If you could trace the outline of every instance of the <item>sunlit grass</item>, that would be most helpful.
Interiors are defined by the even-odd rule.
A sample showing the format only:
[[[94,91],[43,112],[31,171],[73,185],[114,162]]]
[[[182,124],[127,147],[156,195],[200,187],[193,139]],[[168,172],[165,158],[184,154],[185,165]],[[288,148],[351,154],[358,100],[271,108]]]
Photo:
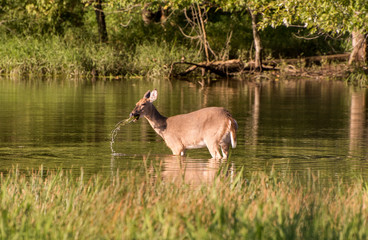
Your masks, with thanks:
[[[51,172],[40,170],[21,173],[15,168],[0,177],[1,190],[0,195],[0,239],[181,239],[366,239],[368,231],[367,216],[368,193],[366,184],[358,177],[355,183],[349,185],[341,183],[319,188],[307,187],[291,174],[283,174],[258,172],[245,179],[241,170],[235,175],[228,175],[228,170],[224,166],[212,184],[193,186],[163,180],[159,177],[155,177],[149,172],[140,175],[132,172],[120,177],[118,171],[109,177],[93,176],[87,180],[83,176],[83,170],[79,176],[73,176],[70,172],[62,170]],[[313,186],[318,185],[319,179],[314,177]]]
[[[150,77],[167,76],[170,74],[171,66],[172,63],[181,61],[182,56],[192,62],[199,62],[201,59],[198,53],[195,49],[191,49],[183,45],[175,44],[170,44],[163,42],[160,43],[156,42],[145,42],[141,44],[136,46],[135,53],[130,62],[130,69],[134,69],[134,72],[140,75],[145,75]],[[184,69],[189,66],[181,66],[181,69]]]
[[[102,44],[97,44],[86,39],[76,41],[69,41],[57,36],[50,36],[49,38],[25,37],[21,38],[17,37],[5,37],[0,39],[0,69],[2,73],[13,74],[52,75],[66,74],[68,76],[76,76],[87,75],[96,72],[103,75],[116,74],[121,73],[123,64],[122,60],[124,56],[110,46]]]
[[[164,43],[147,42],[132,49],[125,49],[118,44],[111,43],[103,44],[97,43],[86,38],[68,39],[57,36],[50,36],[45,38],[31,37],[6,37],[0,38],[0,74],[17,75],[48,76],[66,75],[67,77],[104,76],[132,76],[136,75],[145,76],[167,76],[169,72],[171,63],[180,60],[183,55],[191,59],[197,60],[195,57],[196,51],[179,45]]]

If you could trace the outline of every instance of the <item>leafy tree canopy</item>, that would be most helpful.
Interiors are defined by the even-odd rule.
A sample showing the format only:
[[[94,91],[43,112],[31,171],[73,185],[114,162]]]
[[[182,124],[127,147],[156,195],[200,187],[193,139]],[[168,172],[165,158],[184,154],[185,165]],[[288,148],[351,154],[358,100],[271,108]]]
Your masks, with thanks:
[[[271,0],[264,9],[263,16],[260,27],[270,26],[275,27],[282,25],[289,26],[299,26],[309,29],[313,33],[321,32],[331,34],[335,36],[340,34],[349,33],[354,31],[358,31],[364,34],[368,32],[368,25],[366,24],[368,21],[368,1],[364,0],[336,0],[332,1],[318,0],[311,0],[307,1],[301,0]]]

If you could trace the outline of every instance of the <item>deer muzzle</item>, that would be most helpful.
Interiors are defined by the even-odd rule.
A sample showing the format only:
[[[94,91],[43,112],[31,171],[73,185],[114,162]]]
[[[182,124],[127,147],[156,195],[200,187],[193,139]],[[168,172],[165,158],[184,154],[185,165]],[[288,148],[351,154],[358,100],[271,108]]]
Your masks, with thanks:
[[[133,122],[135,122],[139,119],[140,115],[141,114],[136,113],[132,113],[134,112],[130,113],[130,118],[133,118]]]

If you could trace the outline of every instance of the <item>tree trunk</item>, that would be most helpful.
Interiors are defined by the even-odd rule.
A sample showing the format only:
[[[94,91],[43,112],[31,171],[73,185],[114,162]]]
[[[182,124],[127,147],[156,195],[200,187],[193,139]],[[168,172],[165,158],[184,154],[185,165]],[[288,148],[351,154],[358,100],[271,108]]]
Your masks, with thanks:
[[[199,23],[200,27],[199,27],[201,31],[203,40],[202,39],[205,52],[206,57],[206,61],[209,62],[209,58],[208,47],[207,37],[205,27],[202,16],[201,8],[200,7],[198,2],[197,4],[198,13]]]
[[[349,65],[355,63],[359,65],[364,64],[366,63],[367,57],[367,52],[366,54],[367,46],[366,35],[361,33],[357,31],[353,31],[352,36],[352,43],[353,49],[350,55],[349,61]]]
[[[100,43],[101,42],[107,42],[108,40],[108,38],[106,26],[105,15],[102,8],[102,0],[95,0],[95,6],[94,4],[95,10],[96,18],[98,26],[99,36]]]
[[[262,71],[262,45],[260,36],[257,28],[258,16],[259,14],[254,12],[253,10],[249,9],[252,21],[252,29],[254,42],[255,54],[255,69],[258,71]]]

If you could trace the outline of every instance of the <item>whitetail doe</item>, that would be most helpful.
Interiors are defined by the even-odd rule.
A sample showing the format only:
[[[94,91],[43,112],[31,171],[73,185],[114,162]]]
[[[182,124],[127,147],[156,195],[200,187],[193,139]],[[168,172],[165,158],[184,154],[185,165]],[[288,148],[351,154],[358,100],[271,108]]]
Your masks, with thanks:
[[[220,159],[221,157],[219,150],[220,145],[223,159],[227,159],[229,152],[229,146],[236,147],[236,133],[238,126],[236,121],[226,109],[219,107],[208,107],[190,113],[173,116],[168,118],[161,115],[152,103],[157,99],[157,89],[146,92],[142,99],[137,102],[135,107],[129,117],[134,117],[134,121],[138,120],[140,116],[144,116],[148,121],[152,127],[164,140],[167,145],[172,151],[174,155],[184,155],[186,149],[191,149],[207,147],[213,159]]]

